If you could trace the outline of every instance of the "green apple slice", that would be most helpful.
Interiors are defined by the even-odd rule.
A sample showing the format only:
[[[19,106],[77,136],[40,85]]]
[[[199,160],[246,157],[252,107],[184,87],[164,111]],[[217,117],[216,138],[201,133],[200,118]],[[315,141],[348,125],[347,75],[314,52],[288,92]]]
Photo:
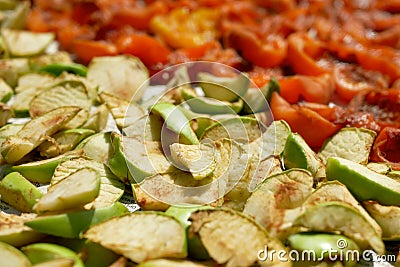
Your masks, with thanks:
[[[32,207],[36,204],[37,200],[39,200],[44,194],[25,178],[17,172],[12,172],[3,178],[0,182],[0,190],[1,200],[22,212],[33,212]]]
[[[68,210],[67,209],[79,208],[92,201],[99,195],[100,185],[100,175],[98,171],[90,168],[82,168],[54,185],[50,186],[47,193],[42,196],[33,208],[37,212]]]
[[[61,214],[39,216],[29,221],[25,222],[25,225],[28,226],[38,232],[55,236],[70,238],[79,238],[81,233],[89,228],[89,227],[114,217],[123,215],[128,213],[128,209],[120,202],[116,202],[107,207],[89,210],[65,213]]]
[[[130,125],[122,129],[122,132],[125,136],[141,140],[150,141],[156,141],[161,142],[161,133],[163,126],[164,122],[161,116],[152,113],[144,116],[138,117],[136,121]],[[127,117],[125,123],[129,123],[130,118]]]
[[[60,163],[55,170],[52,178],[50,184],[52,185],[56,184],[73,173],[80,169],[87,167],[94,169],[99,172],[100,176],[100,189],[99,194],[95,200],[92,203],[85,205],[85,208],[91,208],[92,206],[95,208],[106,207],[119,200],[123,194],[125,187],[123,183],[110,171],[108,167],[103,164],[89,158],[85,157],[79,157]]]
[[[382,230],[382,238],[385,240],[400,240],[400,227],[399,223],[400,217],[400,207],[396,206],[384,206],[374,201],[366,201],[362,203],[364,207],[369,213],[376,222],[381,226]]]
[[[0,212],[0,242],[4,242],[16,247],[21,247],[21,246],[36,242],[44,238],[45,235],[32,229],[32,228],[25,226],[24,223],[34,219],[36,215],[31,213],[24,213],[20,215],[10,214],[4,212]]]
[[[286,141],[285,147],[283,153],[283,163],[286,169],[295,168],[300,168],[305,169],[311,172],[313,176],[320,177],[325,177],[325,167],[321,160],[317,155],[308,145],[303,138],[299,134],[295,133],[290,133]]]
[[[11,166],[9,169],[10,172],[18,172],[24,176],[27,179],[32,182],[43,184],[49,183],[51,179],[56,168],[61,162],[73,159],[81,156],[83,151],[72,151],[62,155],[52,158],[43,160],[30,162],[19,165]]]
[[[257,257],[257,251],[264,250],[266,246],[270,250],[285,250],[283,244],[278,240],[269,236],[266,230],[249,217],[239,212],[227,209],[214,209],[212,210],[202,210],[194,212],[190,217],[191,224],[188,231],[188,235],[198,236],[211,258],[219,264],[223,264],[227,266],[251,266],[257,263],[261,266],[270,266],[280,263],[280,266],[292,266],[288,258],[287,261],[280,261],[276,258],[270,257],[264,261]]]
[[[53,63],[45,66],[40,69],[39,72],[44,72],[57,76],[61,75],[64,72],[72,73],[80,76],[85,77],[87,74],[87,67],[81,64],[75,63],[65,63],[61,62],[59,63]]]
[[[36,264],[50,261],[62,258],[72,259],[74,262],[74,267],[84,267],[84,264],[77,254],[73,251],[65,247],[59,245],[48,243],[37,243],[28,245],[21,248],[22,252],[27,256],[29,260],[32,264]]]
[[[346,236],[355,241],[359,247],[363,250],[371,248],[381,255],[385,253],[385,246],[381,238],[381,236],[369,222],[366,218],[359,213],[357,209],[343,202],[326,202],[308,208],[293,221],[294,225],[305,227],[310,231],[327,232],[337,232]]]
[[[28,258],[21,251],[14,247],[6,243],[2,242],[0,242],[0,258],[2,259],[0,262],[0,267],[8,267],[12,266],[25,267],[30,267],[32,266]]]
[[[222,120],[213,124],[206,129],[200,139],[203,140],[208,139],[214,141],[225,138],[229,138],[242,143],[248,143],[254,141],[262,136],[262,130],[259,125],[257,120],[253,118],[247,117],[235,117],[223,120]]]
[[[216,148],[213,144],[209,143],[205,143],[198,145],[187,145],[176,143],[170,145],[170,149],[172,158],[175,162],[182,166],[192,174],[195,180],[200,180],[205,178],[212,174],[216,167],[216,157],[215,153],[218,153]]]
[[[384,175],[375,172],[362,165],[346,159],[336,157],[332,157],[327,160],[326,169],[326,175],[328,180],[337,180],[344,184],[359,201],[370,200],[375,200],[383,205],[389,205],[400,206],[400,183]]]
[[[136,267],[206,267],[209,265],[205,265],[201,263],[196,263],[191,261],[185,260],[178,260],[160,259],[155,259],[157,260],[152,260],[144,262],[143,262]]]
[[[134,100],[140,100],[144,91],[145,90],[139,90],[148,86],[149,82],[148,80],[149,76],[148,70],[138,58],[127,55],[123,55],[119,56],[115,56],[111,57],[107,56],[101,57],[96,57],[92,59],[88,67],[87,75],[87,79],[95,84],[99,85],[99,92],[106,92],[116,96],[122,99],[130,100],[134,97]]]
[[[50,44],[50,43],[54,41],[55,35],[54,33],[34,33],[29,31],[6,29],[1,29],[1,35],[5,44],[7,49],[11,56],[16,57],[26,57],[38,55],[43,53]]]
[[[5,79],[0,78],[0,102],[6,103],[7,102],[11,99],[11,97],[13,94],[13,89],[3,80]]]
[[[189,106],[192,111],[202,114],[235,114],[240,112],[243,107],[243,100],[239,99],[234,102],[223,101],[217,100],[213,98],[202,97],[197,95],[195,91],[189,86],[181,86],[180,89],[183,98],[186,102],[185,103]]]
[[[29,117],[29,109],[31,100],[38,94],[46,89],[44,88],[30,87],[16,93],[14,97],[14,101],[12,102],[11,106],[16,117]]]
[[[25,21],[26,23],[26,18],[29,12],[30,8],[30,3],[24,2],[16,2],[17,6],[2,23],[2,27],[4,28],[17,29],[24,29],[26,26]]]
[[[325,165],[327,160],[330,157],[339,157],[347,159],[362,164],[367,164],[370,152],[373,144],[376,137],[376,132],[368,129],[351,127],[347,127],[341,129],[341,130],[325,142],[318,154],[322,160]]]
[[[160,115],[164,120],[166,124],[166,127],[175,133],[184,138],[184,141],[188,142],[188,144],[197,144],[199,143],[198,139],[196,135],[190,126],[189,121],[182,111],[176,106],[170,103],[163,103],[159,102],[154,105],[151,110],[152,112]]]
[[[171,258],[185,258],[187,253],[185,228],[174,218],[161,213],[151,212],[137,212],[123,216],[114,218],[91,227],[84,233],[83,237],[91,241],[99,244],[138,263],[148,260],[166,257]],[[126,229],[135,229],[135,231],[126,231]]]
[[[130,126],[134,123],[141,117],[146,114],[143,108],[133,102],[129,102],[128,100],[120,98],[105,92],[99,94],[100,99],[106,104],[115,121],[118,128],[120,129],[125,128]]]
[[[4,79],[9,86],[14,87],[17,85],[18,78],[23,75],[29,72],[30,70],[29,64],[27,58],[14,58],[10,59],[0,59],[0,64],[2,67],[0,70],[0,78]]]
[[[197,75],[197,79],[199,84],[201,88],[204,92],[205,96],[219,100],[224,101],[233,102],[246,93],[250,85],[250,80],[248,76],[244,73],[240,73],[234,77],[218,77],[206,72],[199,72]]]
[[[47,136],[51,136],[60,129],[80,111],[80,108],[76,107],[61,107],[63,108],[58,108],[33,119],[28,122],[14,135],[9,137],[6,141],[2,143],[0,148],[3,158],[9,163],[14,163],[21,159],[38,146],[45,140]]]
[[[290,247],[300,252],[307,251],[313,251],[315,254],[314,260],[318,259],[318,260],[326,258],[329,260],[327,251],[337,251],[343,255],[353,255],[348,253],[350,252],[352,253],[357,251],[361,252],[357,244],[351,239],[343,235],[322,233],[304,232],[306,233],[300,233],[294,234],[288,237],[288,242]],[[346,266],[355,266],[357,259],[352,259],[349,257],[348,259],[344,259]],[[344,245],[342,248],[342,244]]]
[[[75,146],[79,143],[84,139],[95,133],[94,130],[87,129],[83,129],[77,128],[79,129],[72,129],[59,132],[52,136],[52,140],[47,140],[44,142],[37,148],[41,155],[48,158],[52,158],[58,156],[67,152],[75,148]]]
[[[59,259],[55,259],[48,261],[44,262],[35,264],[34,267],[74,267],[75,263],[76,262],[72,259],[68,258],[57,258]]]

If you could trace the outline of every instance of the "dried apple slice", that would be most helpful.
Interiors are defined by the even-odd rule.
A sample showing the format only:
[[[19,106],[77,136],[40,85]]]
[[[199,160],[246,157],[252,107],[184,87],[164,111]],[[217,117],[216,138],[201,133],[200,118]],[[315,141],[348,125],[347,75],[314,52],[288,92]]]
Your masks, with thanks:
[[[236,100],[240,97],[244,95],[247,91],[250,85],[250,80],[246,73],[240,73],[234,77],[219,77],[209,73],[205,72],[199,72],[197,75],[197,79],[201,88],[204,92],[205,96],[219,100],[223,101],[227,101],[231,102]]]
[[[265,229],[259,225],[252,219],[239,212],[227,209],[216,209],[212,210],[202,210],[194,212],[190,217],[191,224],[188,231],[189,236],[198,236],[211,258],[218,263],[228,267],[239,266],[252,266],[259,263],[259,266],[272,266],[276,265],[283,266],[291,266],[290,260],[286,258],[287,261],[279,261],[277,257],[268,257],[265,261],[257,256],[259,251],[264,251],[267,246],[269,251],[274,250],[285,250],[283,244],[278,240],[269,236]]]
[[[4,242],[17,247],[36,242],[44,238],[45,235],[32,229],[32,228],[25,226],[24,223],[28,222],[34,219],[36,215],[31,213],[24,213],[20,215],[8,214],[0,211],[0,242]]]
[[[36,161],[32,161],[27,163],[22,164],[13,166],[6,170],[6,172],[11,171],[9,172],[15,171],[20,173],[27,179],[32,182],[40,183],[41,184],[45,184],[49,183],[52,177],[56,167],[62,162],[66,161],[82,156],[82,151],[72,151],[65,154],[55,157],[48,159]]]
[[[30,106],[29,113],[32,118],[39,116],[53,109],[66,106],[75,106],[81,108],[80,112],[73,120],[69,122],[67,128],[78,128],[88,119],[89,111],[92,104],[87,87],[83,82],[75,80],[65,80],[49,88],[44,90],[35,96],[30,102]]]
[[[87,75],[87,79],[95,84],[99,84],[99,92],[106,92],[116,96],[130,101],[134,97],[135,101],[140,99],[144,91],[138,89],[147,87],[149,83],[148,78],[150,77],[147,69],[139,59],[135,57],[127,55],[122,55],[120,56],[112,56],[96,57],[92,59],[88,67]]]
[[[68,238],[79,238],[81,233],[89,228],[89,227],[101,222],[105,221],[113,217],[120,216],[128,213],[128,209],[120,202],[116,202],[107,207],[81,211],[50,215],[38,216],[35,218],[26,222],[25,225],[28,226],[38,232],[46,234]]]
[[[300,168],[305,169],[311,172],[313,176],[320,178],[325,176],[325,167],[322,161],[312,149],[308,145],[305,141],[302,136],[296,133],[290,133],[287,139],[283,153],[283,163],[286,169],[295,168]]]
[[[21,251],[14,247],[6,243],[0,242],[0,256],[1,260],[0,265],[2,267],[14,266],[23,267],[30,267],[32,266],[28,258]]]
[[[384,206],[374,201],[366,201],[362,204],[375,221],[381,226],[382,230],[382,238],[385,240],[400,240],[400,226],[398,222],[400,221],[400,207],[396,206]]]
[[[246,202],[243,212],[253,218],[270,232],[271,235],[283,239],[293,232],[297,232],[297,228],[292,225],[293,220],[301,211],[300,207],[306,199],[312,192],[313,178],[308,171],[301,169],[292,169],[268,177],[263,183],[259,185]]]
[[[181,165],[192,174],[194,179],[199,180],[203,179],[212,174],[216,167],[216,157],[215,153],[218,153],[216,148],[213,144],[209,143],[204,143],[197,145],[187,145],[176,143],[170,145],[170,149],[172,158],[175,162]]]
[[[83,168],[73,173],[56,184],[49,187],[47,193],[42,196],[33,208],[36,212],[57,211],[83,207],[86,204],[94,200],[98,196],[100,188],[100,175],[98,171],[88,168]]]
[[[33,264],[37,264],[46,262],[62,258],[73,259],[74,263],[73,267],[85,267],[82,261],[76,253],[70,249],[62,246],[50,243],[36,243],[34,244],[28,245],[21,248],[22,252],[28,257],[29,261]]]
[[[400,205],[400,183],[384,175],[377,173],[362,165],[349,160],[337,157],[332,157],[327,160],[326,169],[326,176],[328,180],[338,180],[346,186],[359,201],[370,200],[375,200],[384,205],[392,205],[396,206]]]
[[[385,246],[381,238],[381,234],[376,231],[374,227],[370,224],[366,218],[359,213],[357,209],[348,204],[341,202],[326,202],[308,208],[294,220],[293,224],[299,226],[306,227],[309,231],[328,232],[337,232],[346,236],[355,241],[362,250],[373,248],[380,256],[385,253]]]
[[[185,260],[178,260],[160,259],[155,259],[157,260],[152,260],[144,262],[138,265],[137,267],[206,267],[209,265],[205,265],[201,263],[196,263],[191,261]]]
[[[51,185],[56,184],[73,173],[80,169],[87,167],[94,169],[98,171],[100,175],[100,189],[99,194],[95,200],[91,203],[87,205],[89,209],[93,206],[95,208],[107,207],[120,199],[124,192],[125,187],[123,183],[110,171],[108,167],[103,164],[89,158],[85,157],[79,157],[60,163],[55,170],[52,178],[51,179]]]
[[[76,145],[89,136],[94,134],[95,131],[88,129],[83,129],[77,128],[79,129],[72,129],[59,132],[52,136],[52,138],[44,142],[37,148],[41,155],[48,158],[52,158],[58,156],[67,152],[75,148]]]
[[[305,207],[317,205],[321,203],[334,201],[338,201],[346,203],[352,206],[357,209],[359,213],[367,219],[369,223],[373,226],[378,233],[382,233],[382,229],[372,217],[368,213],[354,197],[350,192],[346,186],[341,183],[337,181],[328,181],[330,182],[325,182],[319,185],[315,191],[307,198],[303,204]]]
[[[0,182],[0,190],[1,200],[22,212],[33,212],[32,207],[36,204],[37,200],[41,198],[43,194],[38,188],[17,172],[12,172],[4,177]]]
[[[55,33],[35,33],[27,31],[22,30],[2,29],[1,34],[2,37],[7,49],[11,56],[18,57],[27,57],[42,54],[45,50],[55,38]]]
[[[82,236],[91,241],[99,244],[138,263],[153,259],[164,258],[185,258],[187,254],[186,236],[185,227],[175,219],[162,213],[150,212],[137,212],[120,217],[114,218],[91,227]],[[126,231],[126,229],[135,229],[135,231]]]
[[[254,141],[262,136],[262,131],[257,120],[253,118],[247,117],[235,117],[233,118],[225,119],[215,123],[208,127],[204,132],[200,139],[202,140],[209,139],[213,141],[216,141],[223,138],[228,138],[243,143],[248,143]]]
[[[115,175],[124,181],[128,180],[132,183],[139,183],[145,178],[158,173],[166,173],[173,167],[164,155],[160,142],[145,141],[140,139],[128,137],[124,137],[116,133],[112,133],[111,136],[113,152],[110,155],[108,163],[110,168]]]
[[[129,102],[128,100],[120,98],[105,92],[102,92],[99,96],[102,101],[106,104],[114,119],[118,128],[121,129],[131,126],[135,122],[141,117],[145,115],[145,111],[138,105],[133,102]]]
[[[371,149],[376,136],[376,132],[368,129],[351,127],[349,128],[343,128],[337,133],[325,142],[318,154],[325,165],[328,157],[339,157],[348,159],[361,164],[365,164],[368,163],[368,160]]]
[[[13,94],[13,89],[3,80],[5,79],[0,78],[0,102],[6,103],[7,102],[8,102]]]
[[[6,141],[1,144],[1,153],[4,159],[9,163],[14,163],[21,159],[44,141],[45,141],[47,136],[51,136],[59,130],[79,112],[81,108],[75,107],[62,107],[50,111],[40,116],[35,118],[28,122],[14,135],[9,137]]]

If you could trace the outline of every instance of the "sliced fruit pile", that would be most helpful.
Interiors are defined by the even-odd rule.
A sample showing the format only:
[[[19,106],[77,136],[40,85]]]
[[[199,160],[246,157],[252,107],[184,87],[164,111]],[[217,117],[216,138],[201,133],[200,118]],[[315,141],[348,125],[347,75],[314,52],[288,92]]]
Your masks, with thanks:
[[[13,39],[14,47],[4,46],[10,58],[0,61],[5,66],[0,73],[5,94],[4,125],[0,129],[0,154],[4,174],[0,182],[1,207],[0,222],[0,266],[282,266],[290,266],[302,263],[290,257],[290,251],[314,251],[316,256],[304,264],[326,266],[354,266],[358,259],[331,258],[323,251],[330,250],[359,253],[372,250],[378,255],[395,256],[386,241],[400,240],[400,193],[399,172],[384,162],[372,163],[368,160],[377,134],[370,129],[348,127],[337,131],[317,152],[283,120],[272,121],[263,104],[279,91],[279,84],[274,80],[260,90],[252,88],[245,74],[235,74],[222,78],[206,72],[199,72],[197,84],[190,83],[188,68],[178,68],[163,95],[145,96],[149,74],[139,59],[131,56],[97,57],[87,67],[72,62],[68,55],[60,52],[46,54],[53,36],[47,33],[39,34],[13,30],[2,30],[3,41]],[[281,251],[280,257],[274,256],[270,251]],[[12,123],[24,118],[26,123]],[[25,41],[36,45],[24,46]]]

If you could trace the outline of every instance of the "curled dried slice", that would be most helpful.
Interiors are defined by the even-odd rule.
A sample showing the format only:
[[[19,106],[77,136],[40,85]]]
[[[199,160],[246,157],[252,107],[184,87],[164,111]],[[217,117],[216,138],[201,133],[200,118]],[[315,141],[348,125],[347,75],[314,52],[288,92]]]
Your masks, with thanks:
[[[367,201],[362,204],[375,221],[381,226],[382,230],[382,238],[385,240],[400,240],[400,226],[398,222],[400,221],[400,207],[396,206],[384,206],[374,201]]]
[[[84,233],[83,237],[91,241],[99,244],[138,263],[148,260],[162,258],[185,258],[187,254],[186,236],[185,229],[176,219],[161,213],[151,212],[138,212],[119,217],[117,217],[96,225],[90,228]],[[126,229],[135,229],[135,231],[126,231]]]
[[[9,213],[0,212],[0,242],[4,242],[17,247],[36,242],[42,239],[45,235],[34,230],[24,225],[24,223],[28,222],[35,218],[36,215],[31,213],[24,213],[20,215],[8,214]]]
[[[15,135],[8,137],[6,141],[1,144],[1,153],[4,159],[9,163],[14,163],[21,159],[44,141],[46,140],[47,136],[51,136],[59,130],[75,116],[81,109],[77,107],[62,107],[51,111],[33,119],[25,124]]]

